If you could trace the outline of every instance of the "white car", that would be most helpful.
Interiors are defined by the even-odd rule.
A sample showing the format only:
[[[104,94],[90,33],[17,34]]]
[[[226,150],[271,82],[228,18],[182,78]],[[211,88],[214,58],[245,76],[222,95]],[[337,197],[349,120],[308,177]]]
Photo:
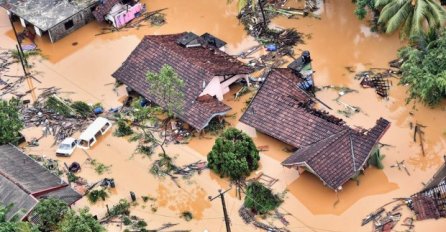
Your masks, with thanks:
[[[56,152],[56,155],[59,156],[63,156],[70,157],[77,145],[77,141],[73,138],[69,137],[67,138],[66,138],[60,143]]]

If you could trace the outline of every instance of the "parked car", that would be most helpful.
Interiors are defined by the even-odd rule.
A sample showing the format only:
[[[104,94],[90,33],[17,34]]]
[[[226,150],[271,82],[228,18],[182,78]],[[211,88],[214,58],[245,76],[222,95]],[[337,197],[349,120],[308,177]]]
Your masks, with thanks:
[[[66,138],[60,143],[56,152],[56,155],[59,156],[63,156],[70,157],[77,145],[77,141],[73,138],[69,137],[67,138]]]
[[[80,135],[77,146],[83,149],[89,149],[96,143],[98,138],[103,135],[112,127],[112,124],[107,118],[97,117],[93,123],[89,125],[87,129]]]

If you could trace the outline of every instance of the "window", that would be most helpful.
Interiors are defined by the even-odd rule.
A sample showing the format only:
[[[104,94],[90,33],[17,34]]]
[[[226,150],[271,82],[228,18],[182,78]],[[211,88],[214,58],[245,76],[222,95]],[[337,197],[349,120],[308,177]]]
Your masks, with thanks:
[[[66,30],[67,30],[73,27],[74,25],[74,24],[73,20],[70,20],[64,23],[65,29]]]

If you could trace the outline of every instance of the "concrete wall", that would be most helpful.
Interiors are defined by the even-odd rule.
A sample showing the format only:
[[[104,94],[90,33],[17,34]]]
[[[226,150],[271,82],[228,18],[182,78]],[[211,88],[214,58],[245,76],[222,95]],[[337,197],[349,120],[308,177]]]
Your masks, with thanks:
[[[211,96],[216,96],[218,100],[222,101],[223,99],[223,95],[229,92],[230,91],[229,86],[238,80],[242,78],[245,78],[249,82],[248,75],[240,74],[241,75],[236,75],[226,80],[223,79],[225,78],[221,76],[217,76],[212,79],[200,95],[200,96],[208,94]]]
[[[50,37],[51,42],[53,43],[61,39],[70,33],[78,29],[94,19],[94,17],[92,13],[92,8],[93,6],[87,8],[75,15],[65,20],[47,31]],[[65,24],[72,20],[73,22],[73,26],[67,29],[65,28]]]

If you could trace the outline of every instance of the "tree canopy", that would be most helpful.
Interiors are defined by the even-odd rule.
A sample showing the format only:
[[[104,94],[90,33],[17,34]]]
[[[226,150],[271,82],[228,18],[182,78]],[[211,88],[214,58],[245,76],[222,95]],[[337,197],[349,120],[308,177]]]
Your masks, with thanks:
[[[183,92],[178,90],[184,87],[184,82],[170,65],[164,64],[158,73],[148,72],[146,76],[147,78],[147,82],[150,83],[150,91],[157,95],[165,105],[163,107],[166,112],[171,116],[174,112],[181,111],[183,106]]]
[[[248,208],[257,213],[263,214],[275,209],[280,206],[283,201],[281,197],[277,194],[275,194],[268,188],[263,185],[259,182],[256,181],[248,184],[244,201],[244,206]]]
[[[22,222],[18,220],[20,219],[16,217],[12,217],[12,219],[8,221],[6,219],[6,214],[8,213],[12,206],[5,206],[1,204],[0,205],[0,232],[39,232],[38,229],[27,222]]]
[[[419,100],[425,104],[431,106],[438,104],[443,99],[446,97],[446,33],[442,33],[437,39],[423,40],[426,43],[417,43],[417,46],[408,46],[399,51],[399,56],[404,60],[401,69],[402,73],[401,84],[409,84],[409,89],[408,90],[409,94],[408,101],[415,99]]]
[[[39,218],[37,225],[41,231],[53,231],[57,229],[59,221],[61,222],[66,213],[69,211],[69,206],[63,201],[58,199],[52,198],[48,198],[50,199],[45,199],[40,201],[31,213]]]
[[[380,16],[378,22],[384,24],[387,33],[391,33],[399,29],[402,37],[411,37],[425,33],[429,30],[438,30],[442,28],[446,21],[446,11],[437,0],[375,0],[375,8],[381,9]]]
[[[207,157],[210,168],[222,177],[229,177],[233,180],[239,180],[249,175],[251,171],[258,169],[258,162],[260,158],[259,153],[252,139],[245,133],[235,128],[228,128],[217,138],[211,151]]]
[[[17,144],[20,138],[20,130],[24,128],[23,122],[20,117],[20,101],[14,98],[8,101],[0,100],[0,131],[3,133],[0,133],[0,145],[11,143],[13,144]]]
[[[88,214],[88,209],[81,209],[78,214],[72,210],[67,213],[62,221],[60,222],[59,227],[59,231],[62,232],[101,232],[106,231],[93,216],[89,213]]]

